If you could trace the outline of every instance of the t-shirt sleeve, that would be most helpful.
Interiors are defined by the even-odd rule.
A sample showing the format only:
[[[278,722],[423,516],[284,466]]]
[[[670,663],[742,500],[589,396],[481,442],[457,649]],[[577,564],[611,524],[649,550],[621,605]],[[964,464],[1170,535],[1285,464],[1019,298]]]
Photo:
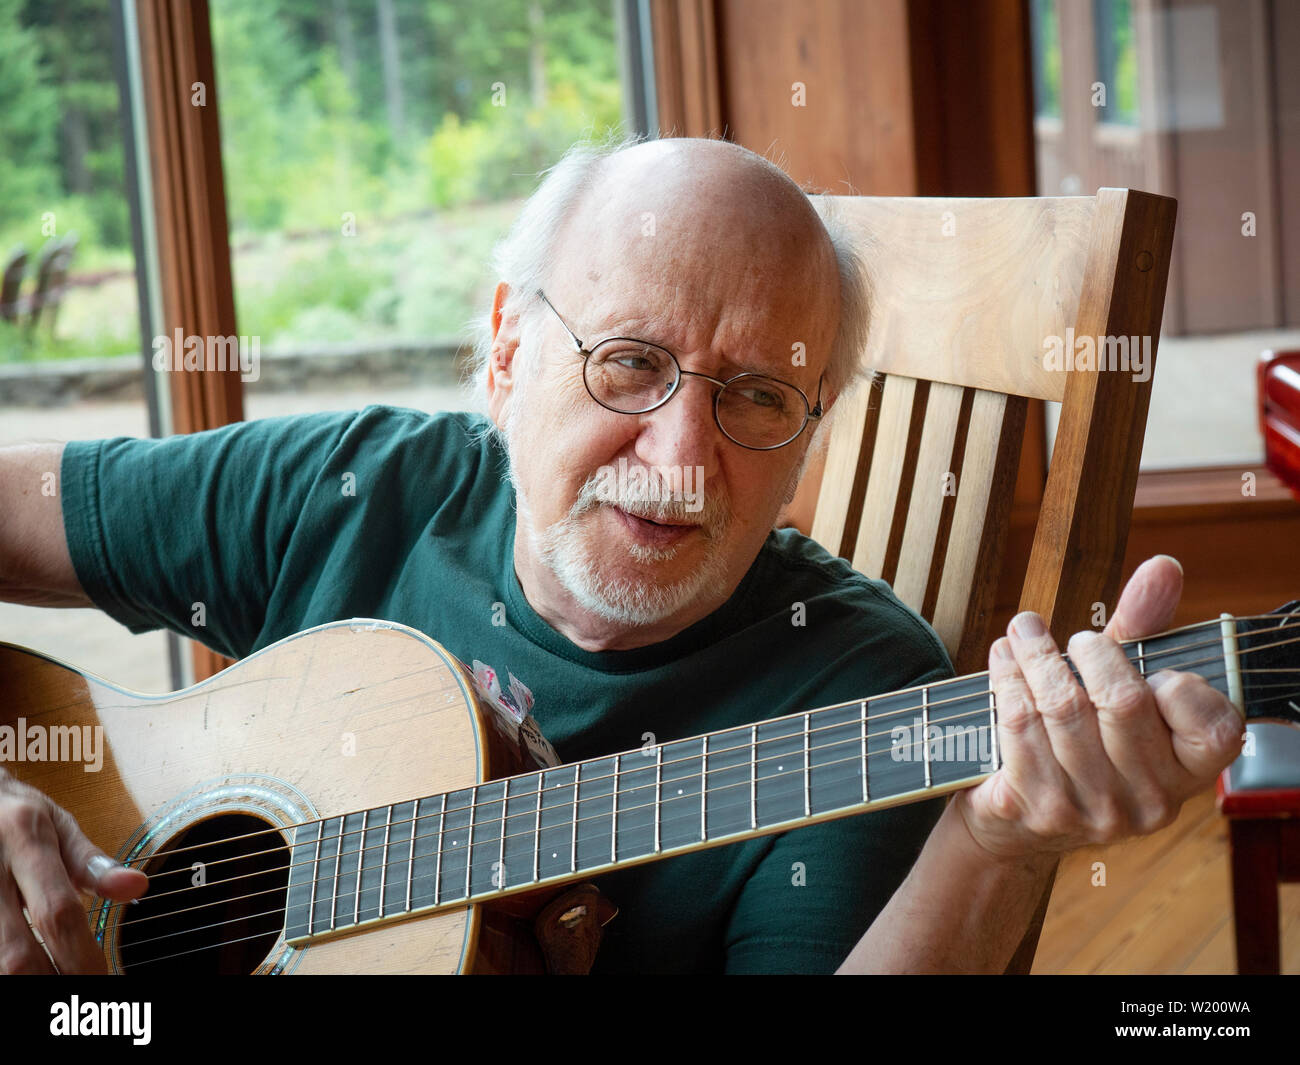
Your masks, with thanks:
[[[67,443],[62,460],[63,515],[71,559],[82,586],[92,603],[135,633],[167,627],[236,659],[249,652],[262,625],[282,559],[319,474],[356,416],[355,411],[239,422],[215,430],[156,439],[117,438]]]
[[[729,917],[725,935],[725,968],[728,973],[832,973],[839,967],[904,880],[945,807],[944,797],[864,813],[790,831],[774,838],[770,848],[743,887]],[[951,661],[931,631],[914,653],[926,656],[932,667],[889,686],[887,691],[936,682],[953,676]],[[818,700],[817,705],[828,705],[849,696],[841,695]]]

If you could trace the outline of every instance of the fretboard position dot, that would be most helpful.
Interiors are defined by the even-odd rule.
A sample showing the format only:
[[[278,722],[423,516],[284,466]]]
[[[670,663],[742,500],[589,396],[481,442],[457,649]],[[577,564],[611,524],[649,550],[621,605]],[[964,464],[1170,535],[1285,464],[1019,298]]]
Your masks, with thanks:
[[[680,789],[677,789],[677,793],[678,795],[682,795],[683,793],[683,789],[678,788]]]

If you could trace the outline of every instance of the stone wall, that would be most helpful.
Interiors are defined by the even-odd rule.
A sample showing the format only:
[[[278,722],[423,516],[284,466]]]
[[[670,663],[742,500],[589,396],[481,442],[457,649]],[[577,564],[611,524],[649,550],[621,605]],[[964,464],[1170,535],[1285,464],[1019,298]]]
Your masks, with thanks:
[[[468,364],[469,346],[454,339],[434,339],[425,341],[357,342],[318,345],[261,353],[259,380],[244,383],[250,393],[337,391],[369,386],[389,387],[407,385],[457,385]],[[56,407],[91,398],[118,402],[143,401],[142,354],[0,365],[0,405],[22,407]]]

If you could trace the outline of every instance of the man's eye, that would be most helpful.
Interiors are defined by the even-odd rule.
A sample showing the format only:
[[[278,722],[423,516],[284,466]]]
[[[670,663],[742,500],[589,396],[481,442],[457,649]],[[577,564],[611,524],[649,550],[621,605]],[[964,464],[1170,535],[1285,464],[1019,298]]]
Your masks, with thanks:
[[[613,361],[627,369],[635,371],[652,371],[658,368],[655,361],[645,356],[631,353],[626,353],[615,356]]]
[[[775,391],[754,387],[743,390],[744,398],[758,406],[766,408],[780,409],[783,405],[783,397]]]

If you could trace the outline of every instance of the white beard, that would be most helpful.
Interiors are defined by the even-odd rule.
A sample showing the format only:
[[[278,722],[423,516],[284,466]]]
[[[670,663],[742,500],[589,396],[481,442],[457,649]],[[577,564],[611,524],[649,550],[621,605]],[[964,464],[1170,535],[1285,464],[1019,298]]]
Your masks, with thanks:
[[[594,558],[588,548],[578,521],[570,515],[538,535],[527,525],[537,555],[579,604],[591,613],[617,624],[634,627],[650,626],[671,617],[722,581],[726,568],[716,548],[708,552],[702,565],[695,568],[683,579],[668,584],[649,577],[640,580],[626,577],[609,578],[601,574]],[[631,544],[628,553],[638,562],[666,561],[676,555],[677,547],[657,548]]]
[[[704,561],[681,580],[665,583],[649,573],[642,579],[623,577],[612,578],[602,574],[586,539],[593,534],[583,528],[584,516],[597,513],[602,498],[596,489],[601,482],[594,474],[583,487],[568,515],[539,533],[525,495],[514,472],[511,454],[516,450],[512,443],[507,449],[508,480],[514,487],[520,524],[535,554],[583,609],[616,625],[645,628],[667,619],[701,597],[724,580],[727,567],[721,551],[731,516],[723,503],[714,496],[705,498],[702,512],[693,517],[701,522],[706,548]],[[617,503],[634,513],[686,520],[685,501],[646,498],[620,498]],[[627,545],[629,557],[640,565],[670,560],[678,554],[679,546],[657,547],[631,543]],[[505,437],[509,441],[512,434],[507,420]]]

